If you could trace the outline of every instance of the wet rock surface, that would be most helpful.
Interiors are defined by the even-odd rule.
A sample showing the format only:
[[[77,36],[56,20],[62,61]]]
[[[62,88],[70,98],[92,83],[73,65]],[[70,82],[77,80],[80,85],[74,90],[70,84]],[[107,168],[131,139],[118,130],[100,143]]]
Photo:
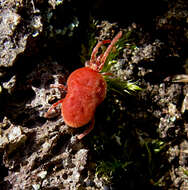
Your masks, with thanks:
[[[103,8],[105,1],[100,4],[84,2],[85,8],[75,1],[42,1],[0,0],[0,171],[0,189],[15,190],[38,189],[61,189],[74,190],[91,189],[96,190],[119,189],[123,186],[129,189],[147,188],[152,189],[177,189],[186,190],[188,186],[187,179],[188,175],[187,158],[188,153],[187,134],[188,129],[187,118],[187,84],[173,82],[172,77],[179,74],[187,74],[187,55],[185,49],[188,39],[186,26],[188,13],[187,4],[183,0],[169,1],[160,1],[163,6],[162,12],[152,16],[153,22],[148,24],[149,20],[142,23],[136,16],[130,16],[131,24],[127,16],[119,18],[115,16],[110,17],[105,10],[106,19],[101,19],[100,15],[95,15],[94,10]],[[74,129],[66,126],[60,113],[60,106],[48,119],[43,116],[50,106],[58,100],[64,97],[66,93],[54,88],[50,88],[50,84],[66,83],[68,75],[74,70],[84,65],[83,59],[89,59],[89,50],[92,49],[98,39],[111,39],[121,28],[127,39],[124,49],[118,57],[117,63],[112,66],[111,71],[114,75],[124,80],[136,81],[142,90],[134,94],[123,96],[108,91],[105,101],[96,111],[96,122],[94,130],[81,141],[76,140],[76,135],[86,128]],[[131,3],[126,6],[133,8]],[[120,4],[113,7],[118,8]],[[107,5],[110,11],[111,6]]]

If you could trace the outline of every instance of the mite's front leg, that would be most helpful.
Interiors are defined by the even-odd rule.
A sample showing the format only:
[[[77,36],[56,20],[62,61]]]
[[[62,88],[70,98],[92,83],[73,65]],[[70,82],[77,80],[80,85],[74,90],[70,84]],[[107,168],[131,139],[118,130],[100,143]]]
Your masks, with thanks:
[[[66,86],[62,84],[52,84],[51,83],[50,88],[58,88],[65,91],[66,93],[67,89],[67,86]]]
[[[59,104],[63,103],[63,99],[60,100],[52,105],[45,114],[44,117],[48,118],[50,115],[52,111],[52,110],[56,109],[54,108],[57,107]]]
[[[104,44],[109,43],[112,41],[110,40],[102,40],[104,41],[99,41],[93,50],[91,56],[90,62],[93,63],[96,61],[96,56],[100,47]]]

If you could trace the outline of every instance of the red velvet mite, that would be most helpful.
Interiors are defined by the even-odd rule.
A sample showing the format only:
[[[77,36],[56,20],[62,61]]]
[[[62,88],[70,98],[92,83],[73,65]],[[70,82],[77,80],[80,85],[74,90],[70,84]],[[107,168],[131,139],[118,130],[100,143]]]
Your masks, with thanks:
[[[82,133],[77,136],[78,139],[82,139],[86,135],[93,129],[95,121],[94,117],[96,108],[106,97],[107,85],[105,80],[103,77],[102,73],[99,73],[102,69],[107,58],[107,57],[117,41],[122,35],[121,30],[114,38],[112,41],[108,40],[99,41],[93,50],[90,61],[86,62],[85,67],[76,70],[69,75],[67,82],[67,88],[61,84],[51,86],[54,87],[60,88],[64,90],[66,89],[67,93],[65,97],[52,105],[46,113],[45,117],[49,116],[51,111],[59,104],[62,104],[61,109],[61,113],[64,120],[67,125],[74,128],[78,128],[83,126],[91,122],[89,128]],[[107,43],[110,43],[105,52],[97,57],[98,50],[102,45]]]

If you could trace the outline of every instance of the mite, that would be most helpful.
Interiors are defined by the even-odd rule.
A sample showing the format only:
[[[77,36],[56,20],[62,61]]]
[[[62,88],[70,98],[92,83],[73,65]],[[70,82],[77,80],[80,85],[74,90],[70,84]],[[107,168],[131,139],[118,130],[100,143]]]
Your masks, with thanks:
[[[99,41],[93,50],[91,56],[90,61],[85,62],[85,67],[76,70],[69,75],[67,82],[67,87],[61,84],[51,85],[51,87],[56,87],[61,89],[66,90],[67,93],[65,97],[52,105],[45,114],[45,117],[49,117],[49,116],[52,111],[57,105],[62,104],[61,109],[61,113],[65,123],[69,126],[74,128],[78,128],[90,123],[89,127],[82,133],[77,136],[78,139],[82,139],[86,135],[93,129],[95,121],[94,117],[96,108],[101,102],[105,99],[107,90],[107,85],[102,73],[100,73],[110,52],[118,40],[122,35],[121,30],[114,38],[112,41],[108,40]],[[105,52],[101,55],[97,56],[98,51],[101,46],[106,43],[110,43]]]

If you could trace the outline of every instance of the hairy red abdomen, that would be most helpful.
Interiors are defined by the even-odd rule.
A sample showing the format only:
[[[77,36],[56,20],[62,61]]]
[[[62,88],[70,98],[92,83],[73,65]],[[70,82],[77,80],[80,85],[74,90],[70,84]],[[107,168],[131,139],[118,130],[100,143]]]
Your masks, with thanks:
[[[102,75],[98,72],[88,67],[84,67],[74,71],[69,77],[67,83],[68,88],[67,90],[67,94],[62,104],[62,115],[66,124],[72,127],[80,127],[86,124],[93,118],[96,108],[104,99],[106,95],[107,84]]]

